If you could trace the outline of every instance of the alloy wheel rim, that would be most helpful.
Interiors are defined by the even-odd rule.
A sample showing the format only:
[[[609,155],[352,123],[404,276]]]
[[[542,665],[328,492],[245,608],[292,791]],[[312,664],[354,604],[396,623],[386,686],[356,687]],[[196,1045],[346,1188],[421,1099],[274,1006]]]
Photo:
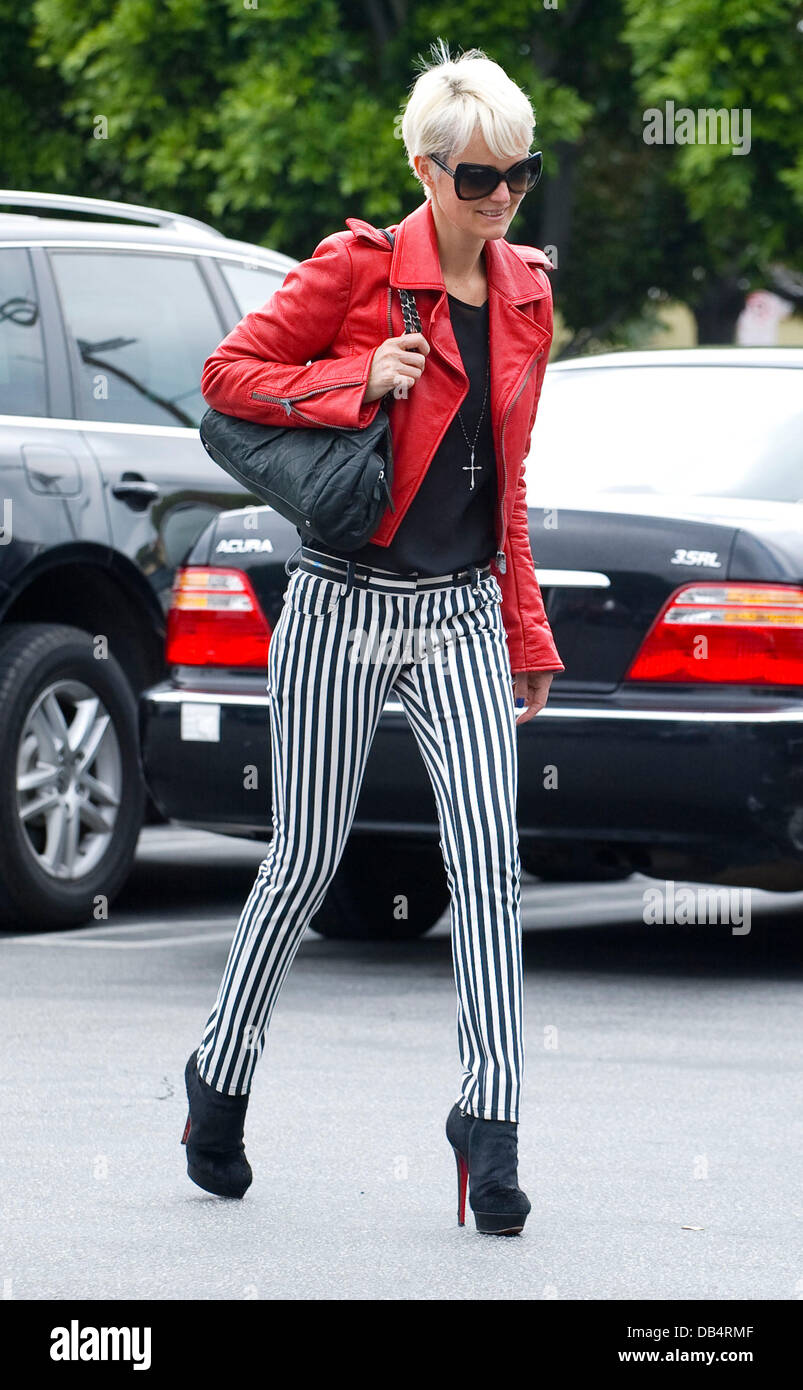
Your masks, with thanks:
[[[39,869],[57,881],[75,881],[91,873],[108,848],[118,816],[122,787],[122,758],[118,737],[109,711],[95,691],[83,682],[63,678],[48,685],[33,702],[21,733],[17,756],[17,811],[25,845]]]

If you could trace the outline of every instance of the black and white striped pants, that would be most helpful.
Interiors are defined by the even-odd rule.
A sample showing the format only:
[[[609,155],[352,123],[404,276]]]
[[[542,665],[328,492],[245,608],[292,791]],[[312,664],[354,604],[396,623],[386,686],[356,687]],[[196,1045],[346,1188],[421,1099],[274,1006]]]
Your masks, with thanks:
[[[523,1068],[520,866],[516,812],[518,766],[514,698],[499,586],[493,575],[460,585],[445,577],[423,580],[374,571],[368,588],[348,587],[343,580],[297,568],[291,573],[283,610],[270,642],[267,673],[272,744],[272,838],[240,917],[214,1007],[205,1027],[196,1065],[203,1080],[225,1094],[248,1092],[280,989],[310,920],[320,907],[349,836],[369,750],[386,699],[392,690],[402,704],[433,784],[451,900],[451,939],[457,994],[457,1033],[462,1076],[457,1104],[480,1118],[518,1121]]]

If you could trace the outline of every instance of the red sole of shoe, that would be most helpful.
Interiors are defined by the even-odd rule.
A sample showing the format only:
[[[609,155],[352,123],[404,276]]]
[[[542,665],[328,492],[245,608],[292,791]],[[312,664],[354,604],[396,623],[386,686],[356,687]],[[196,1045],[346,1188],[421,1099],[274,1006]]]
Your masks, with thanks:
[[[455,1155],[457,1174],[458,1199],[457,1220],[459,1227],[465,1226],[465,1214],[468,1179],[468,1169],[466,1161],[460,1151],[452,1146]]]

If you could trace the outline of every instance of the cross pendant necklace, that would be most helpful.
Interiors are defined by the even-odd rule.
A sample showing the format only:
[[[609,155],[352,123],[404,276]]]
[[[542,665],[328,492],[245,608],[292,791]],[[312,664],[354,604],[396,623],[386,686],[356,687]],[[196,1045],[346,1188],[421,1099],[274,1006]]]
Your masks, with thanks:
[[[473,443],[470,442],[467,436],[460,411],[457,412],[459,422],[470,451],[470,464],[464,466],[462,471],[471,471],[470,490],[474,489],[474,471],[481,471],[482,466],[474,464],[475,450],[487,400],[490,371],[490,354],[487,363],[485,393]]]
[[[463,467],[463,471],[467,471],[471,470],[471,477],[470,488],[473,489],[474,485],[474,475],[475,467],[474,463],[475,449],[473,445],[471,446],[470,457],[471,461],[470,464]],[[481,471],[481,465],[476,465],[476,471]]]

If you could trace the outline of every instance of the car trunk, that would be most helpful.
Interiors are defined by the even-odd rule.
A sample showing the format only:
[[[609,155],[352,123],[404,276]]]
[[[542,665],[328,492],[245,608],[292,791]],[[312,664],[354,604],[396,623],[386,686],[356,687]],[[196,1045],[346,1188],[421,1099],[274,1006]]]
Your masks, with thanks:
[[[555,678],[555,687],[603,693],[619,685],[656,616],[669,595],[682,584],[729,578],[730,559],[738,531],[733,525],[637,513],[561,509],[555,528],[533,526],[538,510],[530,511],[532,551],[549,621],[566,671]]]

